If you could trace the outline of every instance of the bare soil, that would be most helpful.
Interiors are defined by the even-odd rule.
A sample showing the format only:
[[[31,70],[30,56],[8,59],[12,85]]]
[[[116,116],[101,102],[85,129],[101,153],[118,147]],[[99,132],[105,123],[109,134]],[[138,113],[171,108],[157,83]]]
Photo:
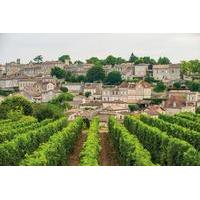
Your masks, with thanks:
[[[119,164],[117,160],[117,155],[112,143],[112,142],[108,134],[108,131],[106,127],[101,127],[99,134],[100,134],[100,143],[101,147],[100,156],[100,165],[103,166],[118,166]]]
[[[84,142],[86,141],[87,135],[86,131],[82,131],[79,137],[74,146],[74,148],[69,157],[68,161],[68,165],[71,166],[79,166],[80,160],[79,156],[83,146]]]

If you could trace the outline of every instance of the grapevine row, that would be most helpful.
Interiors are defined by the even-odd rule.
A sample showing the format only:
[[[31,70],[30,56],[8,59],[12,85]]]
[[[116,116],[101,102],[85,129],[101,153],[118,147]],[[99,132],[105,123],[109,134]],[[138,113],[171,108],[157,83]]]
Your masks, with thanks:
[[[100,146],[99,129],[99,117],[98,119],[97,117],[92,120],[88,133],[88,135],[86,141],[83,146],[83,148],[80,154],[80,165],[85,166],[95,166],[99,165],[99,158]]]
[[[4,142],[5,143],[0,144],[0,165],[18,165],[19,163],[24,157],[26,153],[28,154],[32,153],[35,149],[37,149],[40,144],[47,141],[50,136],[59,131],[68,124],[66,118],[62,118],[46,125],[35,130],[31,130],[26,133],[22,134],[19,135],[12,140]]]
[[[168,134],[174,137],[182,139],[193,145],[197,150],[200,150],[200,133],[183,127],[178,125],[169,123],[160,119],[155,118],[145,115],[141,115],[140,118],[143,122],[151,126],[154,126],[158,128],[162,131],[164,131]]]
[[[151,157],[149,152],[145,149],[143,147],[140,143],[136,136],[134,134],[130,134],[124,126],[120,123],[113,117],[110,117],[109,120],[108,125],[109,133],[110,135],[115,148],[117,150],[120,160],[123,165],[132,166],[149,166],[154,165],[151,160]]]
[[[83,119],[81,118],[77,118],[72,122],[65,128],[59,132],[52,135],[48,141],[40,146],[37,150],[32,153],[34,154],[27,155],[25,159],[20,163],[20,165],[33,166],[52,166],[65,165],[67,161],[67,156],[69,156],[70,151],[73,149],[75,141],[76,141],[83,127]]]
[[[130,116],[126,116],[124,120],[124,123],[126,127],[131,133],[136,134],[136,135],[139,140],[143,145],[151,154],[153,162],[162,165],[172,165],[176,166],[185,165],[200,165],[200,155],[199,153],[193,146],[186,142],[177,138],[174,138],[170,136],[158,129],[159,128],[149,126],[140,120]]]
[[[174,123],[181,126],[195,131],[200,132],[200,123],[191,121],[187,121],[189,120],[176,116],[172,116],[166,115],[161,114],[160,116],[159,114],[159,118],[165,121],[172,123]]]
[[[23,117],[19,120],[16,122],[13,121],[5,124],[2,124],[0,127],[0,132],[7,131],[18,128],[26,126],[37,122],[37,119],[31,116],[25,116]]]
[[[21,127],[15,128],[17,129],[12,129],[1,132],[0,133],[0,143],[1,143],[7,140],[11,140],[12,139],[18,135],[26,132],[30,130],[34,130],[33,129],[41,127],[47,124],[52,121],[49,119],[47,119],[41,122],[32,123],[32,120],[29,120],[29,118],[24,120],[27,121],[24,125],[22,122]],[[30,124],[27,124],[27,122],[30,122]]]

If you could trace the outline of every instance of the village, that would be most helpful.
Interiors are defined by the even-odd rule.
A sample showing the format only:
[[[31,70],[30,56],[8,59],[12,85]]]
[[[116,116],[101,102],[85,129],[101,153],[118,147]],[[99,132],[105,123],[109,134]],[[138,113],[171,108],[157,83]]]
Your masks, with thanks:
[[[106,75],[112,72],[118,72],[122,79],[119,84],[107,84],[101,81],[66,81],[66,79],[57,77],[51,74],[54,68],[60,69],[75,76],[84,77],[95,64],[79,62],[73,63],[68,59],[52,61],[38,62],[30,62],[26,64],[22,64],[18,58],[16,62],[12,62],[0,65],[0,88],[1,92],[10,92],[10,95],[21,95],[27,98],[32,102],[37,103],[44,103],[50,101],[61,93],[63,88],[74,96],[72,101],[69,102],[70,106],[65,112],[68,116],[68,120],[73,120],[78,116],[82,116],[90,119],[98,115],[100,118],[101,122],[107,122],[110,115],[114,115],[119,120],[123,120],[125,115],[131,114],[144,113],[157,117],[160,114],[167,113],[165,114],[173,115],[179,112],[191,112],[195,113],[196,109],[200,106],[200,93],[197,91],[192,91],[183,84],[178,88],[174,87],[175,82],[182,83],[187,77],[182,75],[181,68],[181,64],[151,64],[127,62],[111,65],[105,64],[102,67]],[[162,91],[156,91],[155,86],[161,83],[164,88]],[[0,95],[0,101],[7,97]]]

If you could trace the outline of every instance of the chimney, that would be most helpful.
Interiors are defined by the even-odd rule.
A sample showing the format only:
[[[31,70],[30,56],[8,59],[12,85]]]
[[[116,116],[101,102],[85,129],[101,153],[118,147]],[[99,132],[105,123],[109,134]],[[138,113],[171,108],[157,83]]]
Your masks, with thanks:
[[[18,57],[17,62],[17,64],[20,64],[20,59]]]

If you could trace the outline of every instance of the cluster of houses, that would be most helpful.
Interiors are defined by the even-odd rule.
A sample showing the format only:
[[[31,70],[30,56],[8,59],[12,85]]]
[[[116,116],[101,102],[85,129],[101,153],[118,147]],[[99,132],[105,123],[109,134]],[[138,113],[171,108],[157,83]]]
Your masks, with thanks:
[[[27,64],[21,64],[19,58],[17,61],[0,65],[0,90],[14,90],[34,102],[47,102],[60,93],[60,87],[66,87],[68,91],[74,94],[74,99],[71,103],[72,109],[68,111],[69,118],[72,119],[79,115],[91,118],[95,115],[99,115],[102,121],[106,121],[109,115],[113,115],[122,120],[125,114],[130,114],[129,105],[132,104],[136,104],[143,105],[143,109],[135,112],[144,112],[154,116],[156,116],[160,113],[174,114],[181,111],[188,111],[195,112],[195,110],[200,104],[200,94],[197,92],[192,92],[188,90],[173,90],[167,91],[163,94],[154,94],[152,85],[144,81],[144,78],[148,76],[152,77],[157,80],[161,80],[167,84],[174,82],[181,79],[180,64],[156,65],[141,64],[135,65],[132,63],[125,63],[117,65],[107,65],[103,66],[106,74],[112,71],[119,71],[125,81],[117,86],[103,85],[103,83],[75,83],[67,82],[64,83],[51,76],[51,69],[56,66],[73,73],[77,75],[86,75],[87,71],[94,65],[85,63],[81,64],[70,64],[69,59],[64,62],[56,61],[48,61],[40,63],[35,63],[31,62]],[[152,105],[151,100],[155,98],[163,99],[161,105]],[[128,81],[136,77],[142,80],[136,83]],[[86,93],[91,94],[86,98]]]

